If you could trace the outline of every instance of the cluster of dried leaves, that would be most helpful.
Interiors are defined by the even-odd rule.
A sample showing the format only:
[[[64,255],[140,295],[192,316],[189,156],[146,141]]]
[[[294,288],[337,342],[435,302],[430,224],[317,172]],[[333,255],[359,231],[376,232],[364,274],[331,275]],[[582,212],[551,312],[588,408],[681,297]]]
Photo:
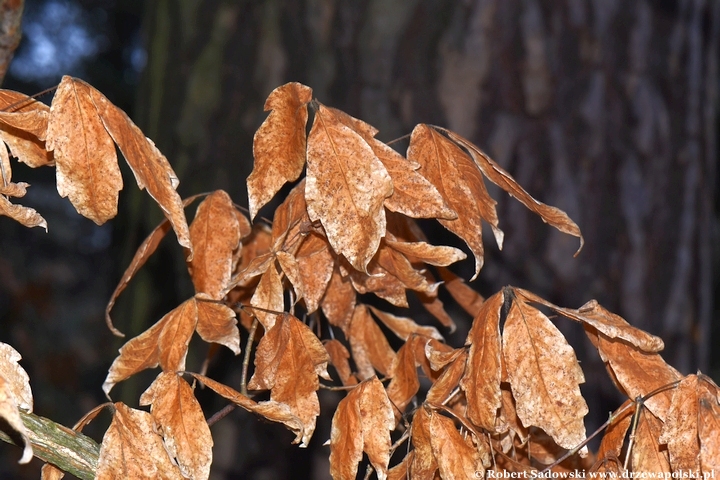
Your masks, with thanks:
[[[112,408],[114,418],[102,441],[97,478],[209,478],[213,442],[205,416],[194,395],[196,381],[244,409],[291,429],[302,446],[311,440],[320,410],[317,389],[339,383],[347,393],[334,413],[329,444],[331,473],[335,479],[355,479],[364,454],[380,479],[483,478],[488,471],[530,472],[544,469],[599,471],[710,472],[720,468],[720,391],[710,379],[700,374],[683,376],[661,359],[662,340],[633,327],[592,300],[578,309],[560,308],[523,289],[508,287],[485,300],[445,267],[467,256],[455,247],[430,245],[414,218],[434,219],[465,242],[475,258],[475,277],[483,266],[482,219],[489,224],[499,246],[503,240],[493,200],[485,187],[485,179],[499,186],[557,229],[582,239],[579,229],[562,211],[534,200],[512,177],[470,142],[451,131],[423,124],[413,129],[406,157],[375,138],[374,127],[312,99],[312,89],[294,82],[273,90],[265,106],[271,113],[254,136],[255,167],[248,180],[250,219],[220,190],[204,197],[189,227],[183,210],[195,197],[182,201],[175,191],[178,181],[166,159],[121,110],[85,82],[65,76],[49,108],[16,92],[0,91],[0,138],[9,148],[0,148],[1,173],[0,212],[30,226],[46,224],[36,211],[8,201],[25,194],[26,183],[12,183],[9,154],[32,166],[55,165],[59,195],[67,196],[80,213],[100,224],[116,215],[118,191],[123,187],[115,151],[116,144],[134,172],[139,188],[146,188],[168,217],[144,240],[107,306],[107,322],[113,330],[109,313],[116,299],[172,227],[186,252],[187,265],[196,293],[140,335],[126,342],[111,367],[102,389],[109,395],[114,385],[143,370],[160,366],[161,372],[139,399],[150,411],[131,408],[119,402],[98,407],[77,424],[79,430],[104,407]],[[617,387],[631,399],[611,416],[598,453],[588,453],[583,419],[588,410],[578,386],[585,380],[572,347],[541,308],[580,323],[591,338]],[[205,341],[241,353],[238,321],[250,334],[245,357],[255,356],[252,378],[235,389],[197,373],[185,372],[188,347],[194,331]],[[442,287],[475,319],[464,347],[450,347],[438,329],[376,307],[391,304],[393,313],[416,301],[450,331],[455,326],[437,295]],[[32,407],[27,378],[17,366],[18,353],[10,351],[0,370],[2,410]],[[272,224],[250,222],[286,183],[299,181],[275,212]],[[248,393],[270,392],[268,401],[257,401]],[[47,468],[45,478],[58,478],[60,472]],[[398,338],[388,340],[382,327]],[[330,363],[337,376],[327,374]]]

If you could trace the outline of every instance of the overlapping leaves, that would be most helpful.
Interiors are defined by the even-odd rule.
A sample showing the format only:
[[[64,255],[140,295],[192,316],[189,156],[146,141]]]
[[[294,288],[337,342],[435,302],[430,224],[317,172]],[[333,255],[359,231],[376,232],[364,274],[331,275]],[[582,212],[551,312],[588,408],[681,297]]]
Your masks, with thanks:
[[[103,440],[98,478],[208,478],[212,457],[210,432],[191,385],[177,372],[196,367],[187,362],[192,334],[241,354],[238,320],[251,337],[244,358],[246,369],[254,358],[250,380],[237,390],[195,372],[189,375],[233,404],[292,430],[301,446],[309,443],[321,413],[317,390],[331,380],[328,363],[347,393],[334,412],[330,436],[330,467],[333,478],[355,478],[364,454],[379,478],[479,478],[489,469],[526,472],[542,468],[620,471],[624,464],[638,470],[711,472],[719,466],[720,395],[717,386],[702,374],[684,377],[661,359],[662,340],[633,327],[592,300],[578,309],[561,308],[525,290],[508,286],[486,300],[446,267],[467,257],[460,249],[430,244],[414,219],[431,218],[462,239],[475,259],[475,277],[483,266],[482,221],[488,223],[500,248],[504,237],[485,179],[499,186],[556,229],[582,239],[579,228],[562,211],[533,199],[511,176],[472,143],[451,131],[422,124],[413,130],[406,157],[375,138],[375,127],[312,99],[312,89],[294,82],[271,92],[264,109],[271,112],[254,137],[255,168],[248,179],[250,220],[222,190],[205,196],[188,227],[184,210],[197,196],[182,202],[175,191],[178,182],[167,160],[122,111],[86,83],[65,76],[50,108],[17,93],[0,91],[0,102],[10,110],[0,113],[0,171],[0,212],[30,226],[45,224],[37,212],[8,201],[24,195],[28,184],[12,182],[11,155],[32,166],[56,165],[58,193],[68,197],[78,211],[99,224],[115,216],[121,181],[115,151],[117,145],[130,165],[140,188],[146,188],[168,217],[144,240],[115,290],[106,310],[108,325],[113,304],[172,227],[184,248],[195,294],[123,345],[102,387],[108,396],[115,385],[143,370],[160,366],[161,372],[139,400],[150,412],[113,404],[114,419]],[[633,400],[612,416],[594,468],[580,457],[586,457],[584,417],[588,409],[578,386],[586,380],[572,348],[546,313],[548,309],[583,326],[620,391]],[[442,288],[474,319],[463,348],[451,348],[437,326],[417,323],[405,310],[416,300],[444,327],[453,330],[455,323],[438,295]],[[271,227],[250,221],[288,182],[298,182],[276,210]],[[410,451],[393,469],[389,464],[394,451],[407,440]],[[390,441],[393,430],[405,431],[394,446]],[[253,395],[268,391],[269,400],[256,402]],[[633,449],[623,449],[628,434],[634,439]]]

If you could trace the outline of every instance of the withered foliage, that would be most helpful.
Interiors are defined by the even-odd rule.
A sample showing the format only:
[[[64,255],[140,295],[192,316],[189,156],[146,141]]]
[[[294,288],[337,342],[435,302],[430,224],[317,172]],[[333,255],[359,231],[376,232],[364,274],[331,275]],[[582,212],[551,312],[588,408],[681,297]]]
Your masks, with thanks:
[[[272,91],[264,108],[271,112],[254,137],[255,168],[248,179],[249,217],[221,190],[204,196],[189,226],[184,211],[196,197],[182,201],[175,190],[179,182],[168,161],[126,116],[90,85],[65,76],[49,108],[16,92],[0,91],[0,175],[0,213],[29,226],[48,226],[37,211],[10,202],[24,195],[29,185],[12,181],[11,156],[33,167],[56,166],[58,193],[68,197],[79,213],[99,224],[115,216],[122,180],[117,163],[116,146],[131,167],[139,187],[147,189],[168,217],[142,243],[105,310],[110,329],[112,305],[172,227],[184,251],[195,294],[124,345],[109,370],[103,389],[110,396],[114,385],[145,369],[160,367],[159,375],[138,400],[150,411],[109,403],[114,418],[103,439],[97,478],[209,478],[213,443],[208,424],[193,391],[197,381],[239,407],[291,429],[301,447],[308,445],[321,413],[317,390],[325,385],[347,392],[335,409],[329,445],[330,473],[337,479],[355,479],[363,459],[379,479],[483,478],[491,473],[583,470],[602,472],[711,472],[720,467],[720,390],[703,374],[683,376],[661,359],[662,341],[591,301],[577,309],[559,307],[521,288],[507,287],[485,299],[445,267],[467,257],[457,248],[429,244],[415,219],[432,219],[463,240],[474,257],[476,278],[483,265],[482,223],[487,222],[500,248],[504,236],[486,180],[498,185],[550,225],[583,241],[579,228],[564,212],[535,200],[486,154],[456,133],[430,125],[418,125],[411,134],[406,157],[375,138],[376,128],[313,99],[310,87],[291,82]],[[598,451],[588,452],[584,418],[589,410],[578,386],[586,381],[573,349],[546,311],[581,323],[626,401],[610,418]],[[189,343],[195,331],[204,342],[221,345],[255,364],[239,391],[199,373],[185,372]],[[18,353],[0,344],[0,415],[16,436],[24,435],[17,409],[32,409],[27,374],[17,365]],[[437,295],[442,288],[474,319],[464,346],[447,346],[444,335],[455,324]],[[297,183],[275,212],[272,226],[252,222],[260,210],[288,183]],[[419,324],[401,311],[416,301],[435,317],[438,325]],[[245,352],[240,349],[240,327],[254,335]],[[256,402],[254,395],[268,391],[269,400]],[[95,416],[92,411],[79,428]]]

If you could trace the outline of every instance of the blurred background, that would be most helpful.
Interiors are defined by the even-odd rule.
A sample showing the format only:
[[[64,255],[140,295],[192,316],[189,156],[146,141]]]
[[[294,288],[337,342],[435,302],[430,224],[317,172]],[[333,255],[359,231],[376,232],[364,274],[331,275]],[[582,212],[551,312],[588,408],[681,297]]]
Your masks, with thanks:
[[[683,373],[703,372],[720,379],[719,335],[718,304],[720,253],[718,246],[718,71],[720,32],[720,2],[705,0],[312,0],[219,1],[27,0],[22,15],[22,38],[1,86],[31,95],[53,86],[66,74],[83,78],[125,110],[166,155],[180,178],[181,196],[224,188],[238,204],[247,205],[245,179],[252,168],[252,135],[266,116],[262,105],[272,89],[291,80],[311,85],[317,99],[377,126],[385,142],[409,133],[418,122],[445,126],[471,139],[506,169],[537,199],[565,210],[583,231],[586,246],[576,259],[577,240],[553,230],[508,195],[492,189],[506,241],[502,252],[489,240],[485,265],[474,287],[487,297],[508,284],[528,289],[561,306],[576,308],[592,298],[637,326],[665,339],[664,359]],[[100,386],[123,340],[113,337],[103,322],[105,304],[138,245],[163,216],[145,192],[138,192],[126,167],[118,217],[101,227],[78,215],[68,201],[57,196],[53,168],[32,169],[13,161],[14,178],[32,185],[22,203],[39,211],[48,220],[49,232],[25,228],[5,217],[0,218],[0,340],[12,344],[23,356],[35,397],[36,413],[69,426],[104,399]],[[330,417],[324,414],[308,451],[290,445],[291,434],[237,410],[212,428],[215,441],[213,479],[326,478]],[[132,338],[193,293],[180,250],[172,234],[120,298],[112,314],[118,328]],[[588,381],[584,391],[590,407],[589,429],[604,421],[621,399],[581,329],[560,319],[558,324],[578,353]],[[40,463],[17,467],[18,450],[0,444],[0,478],[38,478]],[[240,361],[225,351],[211,364],[210,375],[237,387]],[[117,385],[112,398],[134,406],[156,372]],[[22,1],[0,0],[0,29],[7,38]],[[462,243],[428,221],[432,240],[462,247]],[[459,330],[449,341],[460,346],[472,319],[456,311]],[[203,391],[200,396],[208,416],[225,405]],[[99,441],[110,419],[102,416],[86,431]],[[320,402],[331,412],[338,397],[323,390]],[[472,276],[472,259],[454,269],[467,279]],[[188,360],[188,369],[198,369],[205,351]],[[273,204],[261,213],[271,216]]]

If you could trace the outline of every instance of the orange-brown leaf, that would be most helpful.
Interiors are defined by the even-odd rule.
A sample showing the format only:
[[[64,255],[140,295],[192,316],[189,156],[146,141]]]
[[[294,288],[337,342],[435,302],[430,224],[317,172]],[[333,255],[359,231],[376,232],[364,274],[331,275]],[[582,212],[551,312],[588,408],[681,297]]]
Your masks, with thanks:
[[[309,328],[292,315],[287,314],[278,316],[272,328],[267,329],[257,348],[255,362],[256,370],[248,385],[248,389],[271,389],[271,400],[287,404],[292,412],[303,421],[302,447],[307,445],[315,429],[316,419],[320,412],[318,399],[316,391],[319,387],[318,375],[330,380],[326,370],[329,357],[321,342]]]
[[[197,212],[190,227],[190,239],[195,248],[195,254],[189,264],[189,269],[196,293],[205,293],[215,300],[220,300],[224,297],[231,278],[233,262],[233,253],[240,243],[240,227],[232,200],[226,192],[219,190],[209,195],[198,207]]]
[[[501,349],[499,325],[501,309],[506,298],[506,291],[504,290],[487,299],[474,319],[466,341],[470,346],[465,374],[460,382],[461,387],[465,393],[467,400],[467,417],[476,425],[481,427],[490,432],[494,432],[498,410],[501,405]]]
[[[221,344],[232,350],[237,356],[240,352],[240,338],[237,323],[236,313],[230,308],[225,305],[206,301],[203,295],[199,294],[196,298],[198,316],[197,331],[201,338],[207,342]]]
[[[14,385],[10,379],[6,379],[0,371],[0,430],[16,442],[19,446],[23,448],[23,453],[18,463],[23,464],[29,463],[33,456],[33,449],[25,426],[22,421],[18,407],[18,399],[15,392],[22,386]]]
[[[257,213],[279,190],[285,183],[296,180],[300,175],[305,164],[306,150],[306,125],[308,117],[307,104],[312,100],[312,89],[299,83],[291,82],[277,88],[271,92],[265,103],[264,111],[272,111],[254,135],[253,152],[255,163],[253,170],[247,180],[250,216],[253,220]]]
[[[635,431],[635,443],[631,453],[632,465],[632,470],[635,472],[662,474],[671,472],[670,464],[668,459],[667,450],[661,447],[658,441],[662,428],[662,422],[654,415],[650,411],[643,409],[640,415],[637,427]]]
[[[359,134],[372,149],[375,154],[385,167],[393,182],[393,193],[384,202],[385,207],[394,212],[398,212],[413,218],[456,218],[457,214],[449,208],[437,190],[427,179],[417,172],[420,165],[405,158],[386,144],[374,138],[378,131],[370,125],[339,110],[332,108],[327,108],[343,123]]]
[[[411,438],[414,449],[414,453],[410,467],[410,473],[409,478],[420,480],[433,480],[438,467],[437,462],[432,450],[430,427],[431,411],[425,407],[421,407],[415,412],[412,423]]]
[[[466,370],[467,354],[463,349],[458,349],[457,354],[442,372],[429,390],[426,396],[426,402],[433,404],[442,404],[447,401],[451,394],[457,387]]]
[[[503,169],[476,146],[456,133],[446,130],[449,137],[468,150],[478,167],[487,178],[519,201],[529,209],[541,217],[543,221],[563,232],[577,237],[581,240],[577,253],[582,249],[584,241],[579,228],[562,210],[542,203],[536,200],[531,196]]]
[[[591,339],[596,338],[596,345],[601,357],[613,374],[619,385],[630,398],[635,398],[646,395],[656,389],[667,385],[680,379],[680,374],[665,362],[659,354],[646,353],[620,340],[613,340],[600,333],[596,336],[586,329]],[[645,405],[661,420],[665,419],[672,400],[672,391],[663,391],[645,400]]]
[[[444,282],[444,286],[448,291],[456,302],[468,313],[474,317],[477,315],[485,299],[477,292],[473,289],[460,277],[454,274],[449,270],[445,268],[437,268],[438,272],[441,278]]]
[[[667,445],[670,460],[673,470],[690,471],[697,472],[700,468],[700,445],[698,433],[699,429],[699,396],[700,390],[698,375],[688,375],[675,388],[672,395],[672,401],[663,425],[661,434],[659,438],[659,442]]]
[[[425,337],[435,339],[440,341],[444,340],[443,336],[439,333],[435,327],[418,325],[414,320],[406,317],[400,317],[380,310],[374,307],[370,306],[372,313],[389,329],[402,340],[408,340],[411,335],[415,334]]]
[[[437,266],[446,266],[466,258],[466,254],[460,250],[453,247],[432,245],[426,242],[403,242],[387,239],[386,242],[389,247],[411,258],[412,261],[418,261]]]
[[[559,330],[544,314],[524,303],[520,298],[516,296],[510,308],[503,332],[503,351],[513,395],[516,401],[517,414],[525,426],[538,426],[551,436],[558,445],[570,450],[586,439],[583,418],[588,413],[588,407],[580,392],[579,384],[584,382],[584,376],[573,350]],[[580,452],[584,456],[587,452],[586,448]]]
[[[49,115],[49,108],[45,104],[23,94],[8,90],[0,90],[0,141],[5,142],[14,156],[20,161],[34,168],[54,164],[53,155],[45,149],[45,140]]]
[[[386,479],[390,454],[390,431],[394,430],[395,422],[392,406],[382,384],[375,376],[356,386],[339,404],[332,420],[330,444],[330,472],[334,479],[354,479],[357,473],[358,463],[361,459],[363,451],[368,455],[368,459],[375,469],[379,479]]]
[[[700,443],[700,462],[703,473],[707,473],[720,471],[720,404],[718,396],[719,391],[717,386],[708,378],[703,375],[699,375],[701,382],[699,396],[699,413],[698,422],[699,426],[698,435]]]
[[[239,392],[223,384],[202,375],[188,372],[191,375],[216,393],[248,411],[262,416],[268,420],[275,422],[281,423],[288,427],[296,436],[294,443],[298,443],[301,440],[303,431],[303,423],[290,409],[286,404],[273,401],[256,402]]]
[[[100,225],[117,215],[118,192],[122,189],[123,185],[114,144],[98,115],[98,111],[91,95],[93,89],[86,83],[68,76],[64,76],[53,98],[47,130],[46,148],[53,151],[56,164],[57,189],[61,197],[68,197],[75,208],[80,214]]]
[[[438,219],[443,226],[463,239],[475,256],[475,279],[483,264],[484,248],[482,242],[481,218],[487,221],[494,229],[501,245],[501,232],[497,228],[498,220],[495,208],[496,203],[489,195],[485,187],[483,178],[471,158],[453,143],[429,126],[421,124],[415,127],[412,133],[407,158],[421,165],[421,172],[437,189],[449,207],[457,213],[457,219]]]
[[[387,376],[392,376],[392,369],[395,359],[395,354],[382,331],[372,318],[365,304],[358,304],[354,310],[347,334],[348,339],[351,347],[353,359],[358,369],[358,373],[361,380],[366,380],[375,375],[375,369]]]
[[[480,452],[466,441],[456,428],[452,420],[431,410],[429,425],[430,440],[432,452],[437,462],[440,475],[442,479],[455,480],[464,480],[474,478],[484,478],[485,470],[480,457]]]
[[[209,477],[212,454],[213,439],[201,408],[190,385],[175,373],[162,372],[140,398],[140,405],[150,405],[153,418],[163,439],[167,452],[176,462],[185,478],[205,479]]]
[[[335,339],[331,339],[323,342],[325,348],[330,358],[330,362],[335,368],[344,386],[355,385],[358,383],[357,378],[352,373],[349,363],[350,354],[346,347],[339,341]]]
[[[577,310],[559,307],[526,290],[516,289],[518,293],[530,301],[540,303],[573,320],[589,325],[610,338],[618,338],[626,341],[649,353],[655,353],[661,351],[664,347],[663,341],[658,337],[650,334],[631,325],[621,317],[605,309],[594,300],[588,302]]]
[[[335,252],[344,256],[356,270],[365,272],[368,263],[377,250],[386,228],[385,212],[383,202],[393,191],[391,179],[383,165],[361,136],[345,125],[330,111],[320,104],[308,138],[306,185],[305,194],[309,216],[312,221],[320,220],[325,230],[328,240]]]
[[[279,272],[275,262],[268,265],[267,270],[262,275],[260,280],[251,299],[250,304],[253,307],[260,307],[256,309],[252,309],[252,313],[267,331],[273,327],[277,316],[277,312],[284,312],[284,292]]]
[[[190,250],[189,259],[191,259],[193,250],[189,234],[189,229],[185,215],[181,198],[176,191],[179,181],[167,159],[130,119],[127,114],[113,104],[98,91],[90,87],[90,96],[96,107],[105,128],[120,149],[134,175],[139,188],[146,189],[150,195],[158,204],[170,222],[177,236],[179,244]]]
[[[4,215],[9,217],[28,227],[33,227],[38,226],[43,227],[47,232],[47,222],[37,211],[31,208],[11,203],[4,195],[0,195],[0,215]]]
[[[183,476],[177,466],[173,464],[165,449],[161,436],[157,433],[153,417],[147,412],[130,408],[119,402],[114,404],[115,412],[110,426],[104,435],[100,450],[96,475],[97,480],[133,479],[164,480],[181,480]]]
[[[29,381],[29,377],[26,371],[18,363],[22,357],[13,347],[5,343],[0,342],[0,376],[4,378],[13,403],[19,407],[29,412],[33,411],[33,397]]]
[[[198,313],[195,299],[191,298],[167,314],[155,324],[143,333],[127,342],[119,349],[120,354],[112,363],[102,389],[108,394],[115,384],[145,369],[161,365],[164,371],[175,371],[184,370],[188,344],[197,324]]]
[[[627,432],[631,422],[634,411],[632,408],[628,408],[618,416],[614,417],[606,429],[596,456],[600,459],[607,457],[620,457]],[[633,402],[628,399],[620,408],[626,407]]]
[[[330,323],[330,324],[341,328],[346,335],[355,309],[356,301],[356,293],[349,278],[343,276],[340,271],[339,267],[336,266],[332,274],[321,303],[323,313]]]
[[[296,255],[298,267],[298,274],[302,285],[303,297],[308,313],[312,313],[318,309],[333,274],[335,259],[325,238],[315,233],[310,233],[304,239]]]
[[[415,354],[418,345],[427,341],[427,338],[415,335],[412,335],[408,340],[398,351],[392,369],[393,373],[393,377],[387,389],[387,395],[394,407],[393,411],[398,421],[412,399],[418,392],[420,385],[417,372],[418,363]]]

